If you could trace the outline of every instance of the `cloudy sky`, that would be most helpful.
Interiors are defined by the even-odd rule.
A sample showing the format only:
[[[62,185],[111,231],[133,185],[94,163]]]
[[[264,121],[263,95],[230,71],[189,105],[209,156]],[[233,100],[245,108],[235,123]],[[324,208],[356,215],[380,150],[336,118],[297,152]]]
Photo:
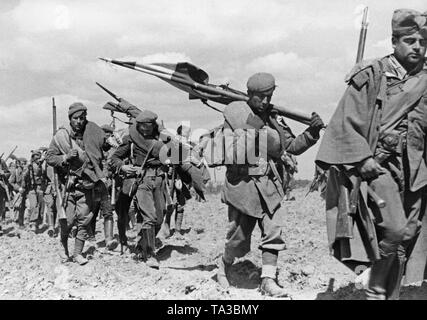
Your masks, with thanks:
[[[100,124],[109,123],[111,119],[102,107],[110,98],[95,85],[95,80],[140,107],[156,111],[168,128],[174,128],[180,120],[190,121],[192,128],[211,128],[221,123],[222,115],[195,101],[189,101],[187,95],[156,78],[130,70],[109,66],[96,58],[101,57],[122,58],[131,57],[139,61],[168,62],[188,61],[207,71],[211,82],[217,84],[230,83],[231,87],[244,91],[247,78],[255,72],[272,72],[278,85],[272,103],[292,107],[308,113],[316,110],[327,123],[345,88],[343,78],[355,62],[360,23],[360,12],[365,5],[369,6],[369,25],[365,57],[371,58],[388,54],[390,50],[391,16],[395,9],[404,7],[427,11],[425,0],[327,0],[322,1],[306,0],[184,0],[180,1],[164,0],[78,1],[48,0],[0,0],[0,152],[7,153],[17,144],[17,156],[28,156],[31,149],[48,145],[52,134],[51,113],[51,97],[56,99],[59,125],[67,123],[67,108],[74,101],[82,101],[89,107],[88,118]],[[316,146],[299,158],[299,178],[311,178],[313,174],[313,160],[317,151]],[[304,126],[289,120],[295,134],[304,130]]]

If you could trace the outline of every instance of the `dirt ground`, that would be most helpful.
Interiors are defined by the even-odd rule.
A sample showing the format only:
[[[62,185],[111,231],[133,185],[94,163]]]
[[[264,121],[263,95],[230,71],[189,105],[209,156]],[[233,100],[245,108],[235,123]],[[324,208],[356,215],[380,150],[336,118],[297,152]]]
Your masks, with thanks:
[[[0,237],[0,299],[201,299],[222,300],[235,299],[240,300],[271,299],[261,295],[258,290],[261,262],[260,252],[257,248],[261,236],[257,226],[253,235],[251,253],[235,262],[232,268],[231,282],[232,286],[229,290],[222,289],[216,282],[217,261],[223,249],[227,224],[227,207],[220,202],[219,194],[208,195],[205,204],[191,199],[186,207],[183,226],[185,233],[181,239],[173,237],[167,239],[161,238],[162,243],[158,250],[160,270],[149,269],[144,263],[135,261],[131,255],[122,255],[118,252],[106,252],[103,238],[102,220],[98,220],[96,243],[86,243],[84,253],[90,260],[86,266],[80,266],[71,262],[61,264],[58,254],[59,238],[49,238],[46,232],[36,234],[23,230],[18,238],[9,219],[4,227],[5,234]],[[329,255],[327,245],[324,211],[324,203],[317,192],[304,197],[307,190],[307,186],[292,191],[296,200],[283,203],[288,211],[282,223],[287,249],[279,255],[278,281],[280,285],[287,289],[294,300],[335,300],[363,299],[363,293],[355,288],[353,273]],[[427,299],[427,281],[421,284],[404,287],[401,299]],[[135,234],[129,231],[131,241],[135,239]],[[74,241],[70,238],[70,250]]]

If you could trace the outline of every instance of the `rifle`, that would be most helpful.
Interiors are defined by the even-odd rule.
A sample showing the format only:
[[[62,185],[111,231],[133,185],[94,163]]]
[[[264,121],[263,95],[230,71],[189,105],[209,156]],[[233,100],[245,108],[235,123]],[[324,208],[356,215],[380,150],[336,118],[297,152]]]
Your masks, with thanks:
[[[7,161],[11,156],[12,158],[12,156],[17,148],[19,146],[15,146],[14,148],[6,158],[4,161]],[[1,156],[0,158],[1,160]],[[3,154],[2,155],[3,157]]]
[[[1,179],[2,183],[3,181],[4,187],[4,188],[9,206],[10,207],[11,196],[10,193],[8,186],[8,181],[6,181],[4,176],[2,174]],[[12,157],[13,153],[14,153],[18,146],[15,146],[11,152],[9,154],[4,160],[5,164],[7,160],[11,157]],[[1,160],[4,154],[4,151],[0,157],[0,161]]]
[[[357,211],[358,205],[360,185],[362,181],[360,176],[356,178],[351,191],[349,191],[347,187],[343,185],[343,180],[347,178],[343,173],[336,173],[341,175],[340,180],[342,181],[340,185],[340,190],[337,220],[336,227],[336,238],[353,238],[353,217]],[[356,63],[362,62],[366,40],[367,28],[367,19],[368,7],[364,7],[361,29],[359,37],[358,49],[356,59]]]
[[[59,184],[57,169],[54,167],[53,168],[54,173],[53,178],[53,182],[55,190],[59,204],[58,217],[59,220],[66,220],[66,213],[64,205],[62,193],[60,189]],[[52,99],[52,109],[53,131],[53,136],[56,134],[57,128],[56,108],[54,96]]]
[[[116,176],[114,173],[112,176],[112,182],[111,189],[112,187],[111,194],[111,204],[113,207],[116,203],[116,199],[115,201],[116,195]],[[115,125],[115,118],[113,117],[112,126],[115,131],[116,126]],[[111,115],[113,116],[113,111],[111,111]]]
[[[118,102],[117,104],[110,102],[109,102],[105,105],[104,105],[103,109],[109,110],[111,111],[111,115],[114,120],[114,111],[125,113],[128,117],[129,118],[135,117],[139,114],[140,110],[137,107],[126,100],[125,99],[118,96],[108,89],[103,86],[97,82],[96,83],[98,86],[112,97]]]

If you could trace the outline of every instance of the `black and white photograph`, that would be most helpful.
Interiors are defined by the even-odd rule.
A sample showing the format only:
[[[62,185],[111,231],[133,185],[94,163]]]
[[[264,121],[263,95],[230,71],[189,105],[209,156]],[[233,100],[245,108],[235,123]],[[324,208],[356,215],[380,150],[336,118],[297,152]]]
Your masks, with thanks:
[[[161,302],[158,314],[169,318],[213,316],[256,318],[266,310],[265,303],[292,305],[294,300],[427,300],[427,2],[423,0],[229,0],[90,0],[0,0],[0,301],[124,300]]]

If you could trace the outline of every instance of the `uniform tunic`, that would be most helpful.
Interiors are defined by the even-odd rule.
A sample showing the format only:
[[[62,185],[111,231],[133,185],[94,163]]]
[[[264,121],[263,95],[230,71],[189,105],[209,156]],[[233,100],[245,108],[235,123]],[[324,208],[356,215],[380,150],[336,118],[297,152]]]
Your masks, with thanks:
[[[427,70],[417,70],[412,74],[408,74],[392,54],[364,65],[358,65],[348,78],[349,85],[325,132],[316,160],[317,164],[325,168],[332,165],[347,169],[350,174],[355,164],[370,157],[375,158],[385,170],[384,174],[368,183],[387,204],[385,208],[378,209],[372,202],[366,202],[366,188],[362,185],[360,203],[375,216],[375,237],[367,241],[361,231],[354,225],[355,238],[349,240],[335,239],[335,229],[338,204],[337,187],[342,182],[332,177],[329,181],[326,198],[328,235],[330,245],[336,257],[342,261],[350,260],[363,261],[375,260],[392,252],[397,252],[402,260],[409,256],[406,273],[406,280],[410,282],[421,280],[424,276],[426,264],[427,249],[425,243],[417,241],[414,252],[412,249],[419,233],[426,208],[426,200],[427,170],[425,152],[425,136],[427,129],[427,101],[426,97],[427,79]],[[421,238],[425,236],[423,230]]]
[[[15,195],[13,201],[14,211],[15,209],[14,217],[14,221],[18,223],[21,227],[24,223],[25,206],[26,196],[25,190],[22,194],[19,191],[23,185],[24,175],[23,177],[24,169],[18,166],[12,172],[9,178],[9,182],[12,186],[14,191],[15,191]]]
[[[1,169],[4,173],[1,178],[0,185],[0,215],[1,219],[5,220],[7,195],[6,190],[8,187],[7,183],[10,176],[10,172],[8,167],[3,159],[1,159],[1,164],[0,162]]]
[[[108,195],[108,191],[105,185],[105,176],[103,170],[102,163],[106,137],[104,132],[99,126],[92,122],[88,122],[82,134],[77,134],[71,130],[65,132],[65,128],[59,129],[49,147],[46,158],[48,164],[58,169],[58,176],[64,184],[68,165],[71,177],[75,179],[73,185],[70,189],[68,199],[66,204],[67,227],[69,231],[75,223],[77,226],[77,238],[84,241],[88,239],[89,233],[89,225],[93,216],[93,212]],[[79,148],[79,154],[77,158],[71,160],[69,164],[65,161],[65,157],[70,149],[69,137],[74,149]],[[65,137],[66,141],[60,140]],[[81,165],[86,162],[86,165]]]
[[[111,164],[115,172],[119,172],[124,163],[124,159],[130,158],[133,165],[137,167],[141,167],[146,157],[147,159],[144,169],[146,170],[143,179],[136,178],[137,188],[135,195],[135,203],[138,213],[137,218],[137,222],[141,224],[141,229],[149,229],[152,227],[159,229],[163,221],[163,217],[166,209],[165,194],[165,173],[162,167],[162,163],[159,159],[160,148],[165,144],[158,140],[158,135],[148,138],[144,138],[136,129],[136,124],[133,124],[128,131],[131,133],[123,138],[123,142],[114,153],[111,158]],[[129,194],[130,188],[123,185],[124,192]],[[128,207],[127,202],[123,200],[119,204]],[[122,242],[126,241],[124,236]],[[133,159],[130,157],[133,152]]]
[[[46,172],[43,167],[41,163],[39,164],[35,162],[30,162],[30,163],[23,173],[24,177],[22,187],[26,190],[27,196],[29,203],[29,213],[30,217],[29,219],[30,223],[40,223],[43,216],[45,206],[44,199],[44,194],[47,184],[47,179]]]
[[[252,175],[248,164],[232,164],[227,166],[226,176],[222,193],[222,201],[228,205],[229,227],[227,234],[226,253],[230,260],[236,257],[244,256],[250,249],[251,234],[257,222],[261,229],[262,237],[260,249],[268,249],[277,251],[285,249],[285,245],[281,235],[281,223],[284,211],[280,204],[284,197],[283,187],[275,176],[270,164],[268,164],[265,172],[257,175]],[[308,129],[296,138],[286,124],[278,125],[277,114],[272,116],[257,120],[262,128],[268,126],[279,133],[282,150],[297,155],[302,153],[317,142],[319,136],[314,136]],[[226,107],[224,114],[236,114],[235,119],[225,117],[224,129],[233,129],[225,133],[233,135],[236,129],[245,127],[247,119],[255,116],[246,103],[242,102],[235,102]],[[280,167],[280,154],[275,158],[269,155],[268,159],[264,159],[267,163],[271,160]],[[236,152],[244,153],[246,148],[238,148],[234,142]],[[239,108],[238,112],[234,109],[228,112],[227,108]],[[239,156],[244,158],[243,153]]]

